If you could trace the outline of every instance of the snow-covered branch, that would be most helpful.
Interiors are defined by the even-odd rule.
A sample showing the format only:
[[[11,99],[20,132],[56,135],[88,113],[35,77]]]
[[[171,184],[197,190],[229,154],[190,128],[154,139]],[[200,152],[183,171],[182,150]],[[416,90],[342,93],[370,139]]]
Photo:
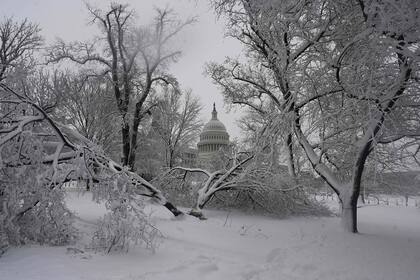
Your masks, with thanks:
[[[98,149],[87,139],[75,131],[61,124],[57,123],[41,108],[36,104],[3,84],[0,84],[0,89],[6,97],[5,99],[0,99],[0,104],[6,105],[3,100],[9,101],[13,99],[13,103],[20,105],[16,107],[12,107],[13,112],[9,117],[10,120],[15,120],[12,125],[12,129],[0,137],[0,148],[5,145],[18,135],[25,131],[25,127],[34,122],[42,122],[42,128],[36,129],[46,132],[53,132],[54,138],[47,137],[48,140],[41,140],[45,150],[55,149],[43,155],[39,162],[51,165],[54,171],[52,176],[54,180],[59,170],[59,165],[67,166],[71,165],[71,161],[83,157],[85,161],[84,169],[89,173],[94,175],[96,181],[100,181],[102,175],[98,173],[98,169],[104,172],[128,177],[130,181],[129,185],[132,189],[133,194],[146,196],[152,198],[169,209],[175,216],[182,213],[169,202],[166,199],[159,190],[140,176],[115,162],[104,154]],[[18,162],[13,163],[6,161],[4,162],[8,167],[34,164],[31,162],[22,163]],[[21,116],[19,110],[28,112],[33,111],[33,115],[27,115]]]

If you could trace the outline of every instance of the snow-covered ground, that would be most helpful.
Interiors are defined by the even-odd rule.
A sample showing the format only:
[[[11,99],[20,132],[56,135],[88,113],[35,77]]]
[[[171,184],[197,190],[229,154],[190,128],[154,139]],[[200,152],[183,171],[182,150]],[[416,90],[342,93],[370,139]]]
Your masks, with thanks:
[[[273,218],[248,215],[236,212],[216,211],[206,211],[209,220],[201,221],[189,216],[182,219],[175,219],[163,208],[156,206],[150,208],[154,221],[165,237],[157,251],[153,253],[140,248],[135,248],[126,254],[114,254],[109,255],[97,254],[87,251],[78,251],[73,248],[82,248],[79,240],[79,245],[62,247],[27,246],[11,249],[0,259],[0,279],[29,279],[33,280],[68,279],[110,279],[133,280],[147,279],[154,280],[168,279],[172,280],[207,279],[265,279],[269,280],[318,279],[327,280],[354,279],[409,279],[416,280],[420,279],[420,209],[412,207],[381,206],[360,207],[359,226],[360,234],[355,235],[342,232],[339,225],[339,219],[335,217],[315,218],[292,218],[281,220]],[[90,231],[98,217],[104,213],[103,207],[90,202],[89,195],[81,196],[70,192],[68,200],[69,206],[79,215],[78,226],[82,231]]]

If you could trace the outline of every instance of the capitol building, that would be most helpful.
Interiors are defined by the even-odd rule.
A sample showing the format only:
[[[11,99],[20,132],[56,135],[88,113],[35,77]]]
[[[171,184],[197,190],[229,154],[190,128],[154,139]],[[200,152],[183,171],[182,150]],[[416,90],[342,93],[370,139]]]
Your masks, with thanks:
[[[212,116],[209,122],[206,123],[200,135],[199,141],[197,145],[197,149],[190,149],[184,150],[182,157],[182,165],[190,167],[206,166],[219,151],[222,150],[228,151],[230,142],[229,139],[229,135],[224,124],[218,119],[215,104],[213,104]]]
[[[212,118],[204,127],[200,135],[200,140],[197,145],[198,151],[198,161],[201,162],[205,161],[210,160],[212,156],[216,154],[220,149],[227,149],[229,146],[229,134],[227,133],[225,125],[217,118],[217,113],[216,108],[214,103],[213,105]]]

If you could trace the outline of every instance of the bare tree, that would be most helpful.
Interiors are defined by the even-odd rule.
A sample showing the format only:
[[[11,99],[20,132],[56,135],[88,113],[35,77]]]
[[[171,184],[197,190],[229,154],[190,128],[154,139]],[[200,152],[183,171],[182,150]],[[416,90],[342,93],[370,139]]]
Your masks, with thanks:
[[[61,90],[63,93],[60,101],[60,105],[54,116],[63,122],[74,127],[80,134],[103,148],[106,153],[113,155],[118,154],[116,147],[119,124],[118,111],[111,94],[112,90],[111,86],[106,79],[98,77],[86,79],[85,74],[73,74],[69,73],[65,76]]]
[[[155,104],[150,102],[150,96],[154,91],[154,86],[159,83],[176,84],[175,79],[164,72],[169,63],[175,61],[180,54],[180,51],[172,51],[169,46],[173,38],[188,24],[193,21],[180,22],[174,19],[170,10],[157,10],[157,14],[151,26],[137,29],[133,28],[133,11],[128,10],[128,6],[117,4],[111,4],[109,11],[104,11],[88,6],[88,10],[92,16],[92,22],[98,23],[103,37],[91,43],[78,42],[67,44],[61,41],[50,49],[49,62],[58,62],[62,60],[69,60],[80,65],[91,65],[102,67],[95,75],[107,75],[112,85],[116,103],[121,119],[122,154],[121,159],[122,164],[133,170],[135,165],[138,131],[140,123],[143,118]]]
[[[13,18],[5,18],[0,24],[0,82],[7,78],[11,70],[23,64],[30,63],[33,52],[40,48],[43,43],[43,38],[39,35],[41,29],[36,25],[31,23],[26,19],[20,22],[15,21]]]
[[[171,168],[174,166],[176,159],[181,157],[182,149],[186,149],[197,137],[201,130],[202,122],[199,118],[201,107],[198,98],[192,95],[191,91],[187,91],[184,95],[173,88],[166,87],[162,98],[156,107],[153,112],[154,117],[152,125],[153,128],[157,133],[165,145],[165,166]]]
[[[418,2],[408,0],[398,4],[398,12],[393,9],[394,1],[372,2],[356,1],[352,2],[304,1],[293,2],[285,1],[223,1],[214,1],[217,9],[228,14],[233,21],[244,24],[235,25],[233,29],[240,28],[242,42],[251,48],[261,69],[268,69],[277,89],[282,93],[281,100],[260,78],[257,71],[234,64],[226,69],[231,72],[231,76],[254,90],[254,94],[244,99],[250,101],[263,96],[276,104],[280,117],[273,124],[277,125],[282,122],[291,128],[313,168],[339,196],[342,208],[343,225],[349,232],[357,232],[357,201],[359,196],[362,176],[366,161],[379,142],[385,144],[418,135],[418,73],[418,18],[413,11],[419,10]]]

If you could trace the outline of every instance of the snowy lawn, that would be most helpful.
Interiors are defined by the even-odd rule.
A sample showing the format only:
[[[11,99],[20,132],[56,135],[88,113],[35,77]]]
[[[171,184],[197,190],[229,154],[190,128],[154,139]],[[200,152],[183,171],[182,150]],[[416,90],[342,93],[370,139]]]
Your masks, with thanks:
[[[357,279],[409,279],[416,280],[420,279],[420,209],[412,207],[368,206],[360,209],[359,228],[361,234],[353,235],[341,231],[338,218],[291,218],[283,220],[260,216],[253,216],[236,212],[216,211],[204,211],[209,219],[204,222],[189,216],[176,220],[163,207],[153,206],[150,209],[154,221],[165,237],[155,254],[140,248],[134,248],[126,254],[95,254],[84,249],[81,243],[87,243],[87,237],[74,246],[56,247],[27,246],[20,248],[10,249],[0,260],[0,279],[38,279],[42,280],[57,279],[125,279],[129,280],[144,279],[158,280],[163,279],[174,280],[205,279],[286,279],[320,279],[324,280]],[[74,193],[69,193],[68,204],[79,216],[77,226],[84,232],[91,231],[95,222],[104,212],[103,207],[90,202],[89,195],[79,196]],[[85,250],[79,252],[75,247]]]

